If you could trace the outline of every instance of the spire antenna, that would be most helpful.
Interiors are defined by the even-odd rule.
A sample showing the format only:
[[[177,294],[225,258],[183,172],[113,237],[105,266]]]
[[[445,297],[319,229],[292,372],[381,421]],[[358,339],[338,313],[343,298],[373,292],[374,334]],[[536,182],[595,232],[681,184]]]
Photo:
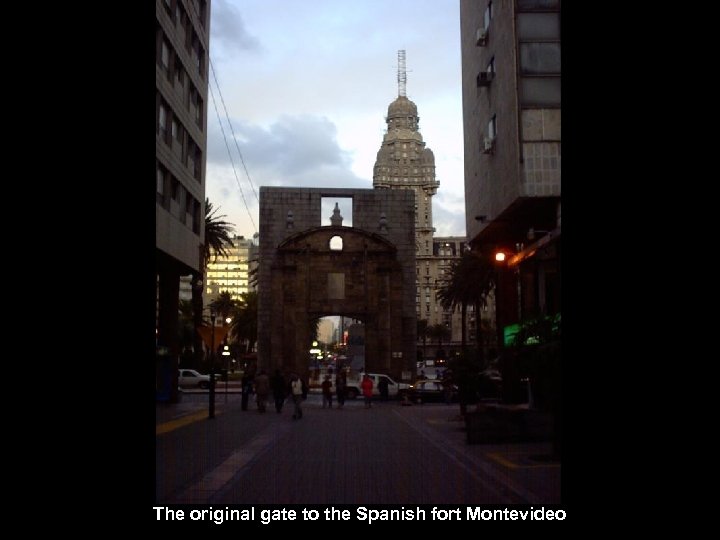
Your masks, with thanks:
[[[402,96],[406,97],[406,84],[407,80],[406,65],[406,50],[398,50],[398,70],[397,74],[398,86],[398,96]]]

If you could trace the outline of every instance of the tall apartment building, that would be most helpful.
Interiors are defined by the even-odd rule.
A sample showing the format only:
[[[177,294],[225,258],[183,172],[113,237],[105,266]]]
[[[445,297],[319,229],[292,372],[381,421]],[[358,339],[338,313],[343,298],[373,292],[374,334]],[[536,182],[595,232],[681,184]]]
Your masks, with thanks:
[[[226,249],[227,255],[216,257],[213,252],[205,274],[204,281],[203,305],[209,305],[222,292],[229,292],[233,300],[240,300],[242,294],[255,290],[255,286],[251,284],[250,271],[257,267],[257,247],[252,240],[237,235],[232,238],[234,246]]]
[[[168,376],[177,378],[178,340],[178,305],[180,277],[201,272],[201,246],[204,235],[205,168],[206,152],[206,119],[208,84],[208,60],[210,9],[210,0],[156,0],[156,247],[157,303],[156,328],[159,357],[157,366],[159,395],[163,394],[163,399],[175,399],[177,384],[167,380]]]
[[[377,156],[373,173],[373,188],[378,189],[407,189],[415,191],[416,263],[416,314],[418,320],[425,319],[428,325],[445,324],[451,332],[451,343],[445,343],[446,354],[453,345],[459,346],[461,338],[461,318],[458,310],[444,310],[436,297],[436,293],[443,283],[442,277],[449,267],[451,260],[460,256],[465,239],[457,237],[442,239],[433,237],[432,199],[440,184],[436,179],[435,160],[432,150],[427,147],[419,131],[419,118],[416,104],[405,96],[405,51],[399,51],[399,70],[398,74],[399,88],[398,97],[389,105],[386,119],[387,129]],[[426,355],[435,357],[435,346],[426,344]]]
[[[530,317],[560,313],[560,273],[561,123],[561,69],[560,0],[460,0],[466,223],[468,239],[471,248],[487,254],[501,250],[509,254],[505,265],[500,267],[497,306],[499,338],[505,340],[503,328]]]

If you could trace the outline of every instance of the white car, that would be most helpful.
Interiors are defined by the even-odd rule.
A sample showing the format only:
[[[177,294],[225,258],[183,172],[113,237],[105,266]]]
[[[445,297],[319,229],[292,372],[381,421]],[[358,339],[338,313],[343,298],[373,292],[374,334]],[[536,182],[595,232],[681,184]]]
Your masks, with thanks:
[[[367,373],[373,381],[373,397],[376,397],[380,395],[379,388],[379,383],[382,378],[386,379],[388,383],[388,395],[391,399],[397,397],[410,388],[410,384],[395,381],[389,376],[385,374]],[[346,395],[349,399],[354,399],[362,395],[361,385],[362,379],[362,375],[356,380],[347,380]]]
[[[179,388],[198,388],[205,389],[209,388],[210,382],[210,375],[201,374],[197,371],[193,369],[179,369],[178,384]]]

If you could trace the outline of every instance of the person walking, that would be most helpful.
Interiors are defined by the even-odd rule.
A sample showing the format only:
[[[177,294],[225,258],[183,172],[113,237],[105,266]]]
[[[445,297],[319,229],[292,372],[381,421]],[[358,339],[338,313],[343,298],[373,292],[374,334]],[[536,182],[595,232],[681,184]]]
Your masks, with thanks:
[[[373,387],[373,382],[369,375],[365,374],[361,383],[361,387],[364,398],[365,408],[371,408],[372,393]]]
[[[442,381],[444,400],[447,405],[451,404],[454,386],[454,381],[452,376],[452,372],[448,369],[446,369]]]
[[[297,373],[293,373],[291,376],[291,393],[294,404],[295,409],[292,418],[294,419],[298,419],[302,418],[302,412],[301,403],[303,399],[303,383]]]
[[[255,387],[257,406],[260,413],[266,413],[266,404],[270,391],[270,380],[265,370],[261,370],[259,374],[255,378]]]
[[[380,395],[382,401],[387,401],[389,396],[389,392],[388,381],[386,377],[381,376],[378,384],[378,388]]]
[[[250,394],[252,393],[254,380],[254,371],[248,368],[247,367],[243,374],[241,381],[242,390],[241,401],[241,411],[248,411],[248,405]]]
[[[328,404],[328,408],[332,408],[332,382],[330,378],[330,375],[326,375],[324,380],[321,385],[323,399],[323,403],[322,408],[325,408]]]
[[[343,371],[339,370],[336,375],[336,381],[335,381],[337,401],[338,403],[338,408],[342,408],[344,404],[345,400],[346,384],[346,375]]]
[[[270,382],[277,414],[281,413],[286,397],[287,388],[285,379],[279,369],[276,369],[274,374]]]

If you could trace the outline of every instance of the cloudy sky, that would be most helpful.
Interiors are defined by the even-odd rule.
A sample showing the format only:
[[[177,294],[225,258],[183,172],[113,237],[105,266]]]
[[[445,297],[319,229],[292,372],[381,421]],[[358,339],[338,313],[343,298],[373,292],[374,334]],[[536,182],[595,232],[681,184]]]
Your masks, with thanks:
[[[398,49],[406,50],[407,95],[418,107],[420,134],[434,154],[440,187],[432,202],[436,235],[465,236],[463,166],[462,113],[458,0],[223,0],[213,0],[211,5],[210,84],[208,111],[207,198],[236,226],[235,233],[249,238],[259,229],[258,204],[259,186],[372,188],[373,168],[386,126],[385,118],[389,104],[398,96],[397,71]]]

